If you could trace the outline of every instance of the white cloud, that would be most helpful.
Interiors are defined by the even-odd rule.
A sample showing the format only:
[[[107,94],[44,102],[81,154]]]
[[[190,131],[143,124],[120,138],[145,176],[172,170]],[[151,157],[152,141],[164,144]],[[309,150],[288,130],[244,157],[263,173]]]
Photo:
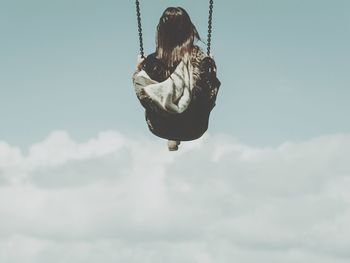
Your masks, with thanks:
[[[69,262],[76,263],[105,262],[166,262],[238,262],[242,263],[269,262],[335,263],[348,262],[350,258],[350,230],[348,226],[350,219],[350,134],[340,134],[316,138],[301,142],[287,142],[275,148],[258,148],[242,144],[227,136],[207,136],[196,142],[182,144],[179,152],[167,152],[164,141],[151,141],[144,139],[134,139],[113,131],[101,133],[95,138],[83,143],[75,142],[65,131],[54,132],[43,141],[30,147],[27,153],[0,141],[0,263]]]

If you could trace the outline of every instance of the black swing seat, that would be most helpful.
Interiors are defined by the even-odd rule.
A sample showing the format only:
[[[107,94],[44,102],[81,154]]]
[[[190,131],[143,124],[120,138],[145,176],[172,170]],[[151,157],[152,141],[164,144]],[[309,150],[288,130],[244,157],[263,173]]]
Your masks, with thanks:
[[[188,141],[198,139],[208,130],[209,118],[211,111],[214,107],[218,91],[221,84],[216,75],[216,67],[215,62],[210,56],[205,56],[199,63],[199,76],[196,81],[191,93],[191,101],[187,109],[181,113],[170,113],[164,110],[157,105],[148,97],[137,94],[141,104],[145,109],[145,117],[150,131],[157,136],[166,139],[181,141]],[[166,78],[165,67],[160,60],[157,59],[153,53],[146,58],[142,68],[148,75],[152,79],[158,82],[163,82]]]

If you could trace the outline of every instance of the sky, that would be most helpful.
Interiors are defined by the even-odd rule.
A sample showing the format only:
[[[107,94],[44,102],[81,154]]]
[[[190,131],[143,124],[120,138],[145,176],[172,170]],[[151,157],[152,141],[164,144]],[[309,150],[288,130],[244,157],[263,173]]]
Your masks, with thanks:
[[[350,80],[350,2],[345,0],[258,0],[214,1],[212,52],[217,63],[218,77],[222,83],[216,106],[211,115],[209,131],[198,141],[181,143],[179,152],[168,153],[165,141],[151,135],[144,120],[144,112],[134,93],[131,80],[138,52],[138,40],[134,1],[63,0],[59,1],[30,0],[0,0],[0,263],[76,263],[115,262],[148,263],[168,262],[313,263],[349,263],[350,234],[348,224],[350,217],[350,167],[348,159],[350,152],[349,92]],[[188,11],[204,42],[206,38],[208,1],[161,0],[141,1],[145,54],[154,52],[156,25],[163,10],[169,6],[182,6]]]
[[[33,142],[39,141],[53,130],[66,130],[78,140],[86,140],[102,130],[115,129],[138,136],[149,135],[143,116],[143,110],[135,98],[130,78],[135,66],[138,44],[134,1],[85,1],[1,0],[0,27],[1,33],[0,52],[1,92],[0,101],[1,139],[21,147],[27,147]],[[350,107],[348,103],[350,78],[348,71],[350,64],[349,2],[344,0],[328,1],[271,0],[265,1],[250,0],[246,1],[215,1],[215,7],[212,51],[218,65],[218,75],[222,84],[217,106],[212,115],[209,133],[227,133],[249,144],[262,146],[277,145],[287,140],[303,140],[314,136],[350,131],[350,123],[345,119]],[[165,1],[149,0],[141,3],[146,54],[154,51],[155,29],[161,13],[168,6],[185,6],[204,41],[206,36],[208,6],[202,1]]]

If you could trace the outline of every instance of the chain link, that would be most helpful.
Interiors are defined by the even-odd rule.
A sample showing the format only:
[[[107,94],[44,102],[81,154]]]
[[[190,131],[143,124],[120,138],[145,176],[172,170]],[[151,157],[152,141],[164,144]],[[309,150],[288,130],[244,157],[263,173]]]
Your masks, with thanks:
[[[141,21],[140,6],[139,0],[136,0],[136,11],[138,27],[139,42],[140,46],[140,54],[143,59],[144,57],[143,40],[142,29]]]
[[[210,53],[211,45],[212,27],[212,23],[213,7],[213,0],[210,0],[209,3],[209,11],[208,24],[208,28],[207,45],[207,54],[209,57]]]

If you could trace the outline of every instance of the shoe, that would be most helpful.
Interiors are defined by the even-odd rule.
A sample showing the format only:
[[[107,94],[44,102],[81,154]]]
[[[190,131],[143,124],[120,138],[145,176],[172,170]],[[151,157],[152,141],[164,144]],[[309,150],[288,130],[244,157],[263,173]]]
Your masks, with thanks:
[[[168,147],[169,151],[176,151],[178,150],[178,146],[180,143],[178,141],[168,140]]]

